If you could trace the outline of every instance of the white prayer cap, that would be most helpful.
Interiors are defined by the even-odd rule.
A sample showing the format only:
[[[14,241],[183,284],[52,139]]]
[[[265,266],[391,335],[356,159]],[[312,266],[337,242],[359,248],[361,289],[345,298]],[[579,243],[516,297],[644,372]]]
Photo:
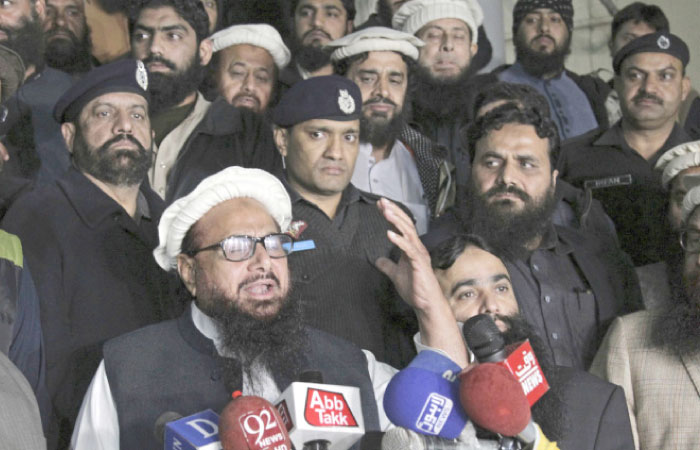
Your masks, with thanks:
[[[261,203],[279,226],[281,231],[286,231],[291,221],[291,200],[281,181],[266,171],[233,166],[225,169],[204,179],[190,194],[177,200],[163,212],[159,225],[159,245],[154,251],[154,256],[159,266],[166,270],[177,268],[176,256],[180,254],[182,241],[189,229],[211,209],[221,203],[234,198],[251,198]]]
[[[692,188],[688,191],[684,197],[682,204],[682,222],[687,224],[687,221],[693,212],[700,203],[700,185]]]
[[[226,48],[236,45],[243,44],[247,44],[260,47],[268,51],[272,57],[275,63],[280,70],[286,67],[289,63],[291,59],[291,53],[284,43],[280,34],[274,27],[266,24],[245,24],[241,25],[234,25],[214,33],[210,38],[212,42],[213,52],[217,52]]]
[[[326,48],[335,48],[331,55],[331,60],[336,61],[341,60],[359,54],[372,51],[392,51],[400,53],[416,61],[419,54],[418,47],[424,46],[424,42],[413,35],[389,28],[385,27],[371,27],[346,35],[327,44]]]
[[[655,170],[662,171],[662,185],[666,190],[670,182],[682,171],[688,168],[700,166],[700,140],[685,143],[677,146],[667,151],[660,157],[655,166]]]
[[[440,19],[450,18],[459,19],[466,23],[471,32],[471,39],[473,44],[477,44],[478,28],[483,22],[484,15],[482,9],[477,0],[410,0],[402,5],[394,15],[392,19],[392,27],[410,34],[414,34],[429,22]]]

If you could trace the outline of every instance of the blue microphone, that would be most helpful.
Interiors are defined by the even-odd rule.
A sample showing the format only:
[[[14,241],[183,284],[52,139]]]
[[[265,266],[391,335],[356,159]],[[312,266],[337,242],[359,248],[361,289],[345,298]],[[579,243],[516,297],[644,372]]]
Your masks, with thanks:
[[[423,351],[404,369],[394,375],[387,387],[384,397],[384,408],[388,418],[396,425],[422,434],[447,439],[457,439],[467,424],[468,418],[460,403],[458,374],[462,369],[448,358],[434,351]]]

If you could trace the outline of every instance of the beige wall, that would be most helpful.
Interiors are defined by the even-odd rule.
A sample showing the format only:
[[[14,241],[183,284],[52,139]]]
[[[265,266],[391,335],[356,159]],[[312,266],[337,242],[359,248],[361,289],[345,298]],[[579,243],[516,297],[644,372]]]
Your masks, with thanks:
[[[587,73],[600,68],[606,68],[609,72],[608,76],[612,76],[611,59],[607,45],[610,35],[610,25],[612,18],[599,0],[574,0],[574,36],[572,44],[572,52],[567,61],[567,67],[577,73]],[[663,9],[669,19],[672,32],[680,36],[690,47],[691,59],[688,68],[688,73],[695,87],[700,87],[700,0],[662,0],[654,3]],[[511,27],[512,21],[512,10],[516,0],[502,0],[504,12],[504,26],[506,37],[506,62],[514,61],[512,43]],[[619,9],[632,2],[631,0],[613,0]]]

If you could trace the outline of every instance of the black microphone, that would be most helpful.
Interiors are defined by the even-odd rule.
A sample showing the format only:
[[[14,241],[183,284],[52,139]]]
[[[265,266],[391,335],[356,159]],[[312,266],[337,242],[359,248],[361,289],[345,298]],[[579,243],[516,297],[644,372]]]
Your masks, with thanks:
[[[480,314],[470,318],[464,323],[463,330],[463,334],[468,347],[472,351],[478,362],[499,362],[505,360],[507,356],[504,337],[491,316],[486,314]]]

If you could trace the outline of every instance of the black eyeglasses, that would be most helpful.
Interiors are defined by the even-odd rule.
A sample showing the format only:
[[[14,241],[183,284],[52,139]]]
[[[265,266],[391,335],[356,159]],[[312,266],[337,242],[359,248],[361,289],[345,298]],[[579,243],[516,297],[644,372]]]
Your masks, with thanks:
[[[688,253],[700,253],[700,231],[694,230],[683,230],[680,235],[680,244],[683,249]]]
[[[243,235],[236,235],[230,236],[215,244],[202,248],[187,252],[186,255],[193,256],[202,251],[221,248],[226,259],[235,262],[243,261],[252,258],[258,243],[262,243],[270,258],[282,258],[287,256],[292,252],[294,239],[289,235],[280,233],[274,233],[262,237],[258,237]]]

